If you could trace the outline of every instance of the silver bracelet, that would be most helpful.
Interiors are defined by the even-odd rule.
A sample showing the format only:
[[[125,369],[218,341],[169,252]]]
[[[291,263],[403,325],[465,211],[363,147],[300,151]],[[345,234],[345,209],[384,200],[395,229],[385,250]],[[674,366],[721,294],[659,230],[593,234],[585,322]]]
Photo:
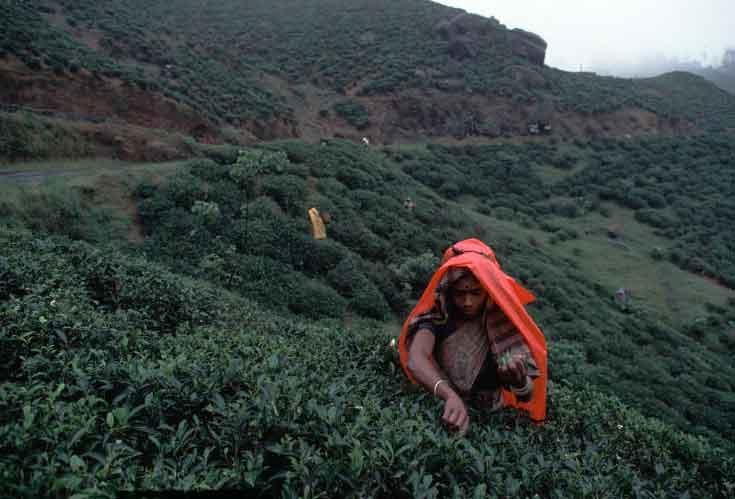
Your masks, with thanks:
[[[434,383],[433,394],[435,397],[437,394],[437,389],[440,383],[443,382],[448,382],[447,380],[439,378],[441,379],[437,380],[435,384]]]

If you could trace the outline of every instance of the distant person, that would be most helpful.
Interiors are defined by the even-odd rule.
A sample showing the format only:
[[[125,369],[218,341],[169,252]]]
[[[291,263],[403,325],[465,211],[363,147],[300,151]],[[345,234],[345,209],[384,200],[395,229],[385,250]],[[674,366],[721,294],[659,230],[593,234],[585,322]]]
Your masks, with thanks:
[[[468,239],[455,244],[445,252],[441,265],[432,278],[418,303],[404,324],[399,341],[400,361],[410,381],[419,383],[429,392],[445,401],[442,419],[447,425],[464,435],[469,427],[468,402],[489,410],[512,407],[526,411],[532,420],[540,422],[546,418],[547,353],[545,337],[523,307],[535,298],[500,269],[491,248],[476,239]]]

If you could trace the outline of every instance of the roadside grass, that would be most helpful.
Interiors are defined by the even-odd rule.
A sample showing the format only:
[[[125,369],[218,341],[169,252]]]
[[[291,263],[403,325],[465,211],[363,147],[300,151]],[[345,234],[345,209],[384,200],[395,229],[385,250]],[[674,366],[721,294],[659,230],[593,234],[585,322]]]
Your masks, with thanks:
[[[68,175],[21,177],[0,177],[0,197],[3,201],[0,207],[0,222],[15,223],[19,221],[26,226],[37,229],[44,228],[53,232],[67,233],[71,238],[81,237],[102,242],[113,239],[137,244],[143,241],[142,231],[137,221],[137,210],[132,195],[134,188],[143,181],[157,184],[180,169],[187,162],[177,161],[161,163],[140,163],[103,159],[73,161],[69,160],[34,162],[20,165],[13,171],[53,173],[68,172]]]

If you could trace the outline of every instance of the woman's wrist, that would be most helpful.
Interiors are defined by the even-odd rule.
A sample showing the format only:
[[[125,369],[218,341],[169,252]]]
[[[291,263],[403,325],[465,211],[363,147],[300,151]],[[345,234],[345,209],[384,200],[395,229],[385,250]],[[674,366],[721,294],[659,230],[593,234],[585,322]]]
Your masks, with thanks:
[[[433,395],[436,396],[437,396],[437,390],[442,383],[448,383],[448,381],[446,379],[440,378],[434,383],[433,390]]]
[[[454,396],[458,396],[452,387],[450,383],[446,380],[442,381],[444,382],[439,383],[435,392],[434,391],[434,395],[445,401],[448,400]]]
[[[517,396],[522,398],[529,395],[532,391],[533,387],[533,382],[530,376],[526,376],[524,382],[522,386],[517,386],[511,385],[510,390]]]

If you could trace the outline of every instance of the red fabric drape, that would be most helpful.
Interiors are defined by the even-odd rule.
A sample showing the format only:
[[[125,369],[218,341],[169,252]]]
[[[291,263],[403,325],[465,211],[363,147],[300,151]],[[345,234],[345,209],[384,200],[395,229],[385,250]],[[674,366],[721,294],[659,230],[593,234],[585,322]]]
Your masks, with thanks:
[[[506,405],[526,411],[531,419],[538,422],[544,421],[546,414],[547,356],[546,340],[543,334],[523,306],[536,299],[531,293],[502,271],[492,250],[482,242],[476,239],[468,239],[457,243],[445,251],[441,266],[433,276],[417,304],[405,322],[399,340],[400,360],[405,373],[412,382],[417,383],[407,368],[409,355],[407,344],[407,335],[410,322],[415,316],[427,312],[435,305],[435,290],[442,277],[450,268],[465,267],[472,271],[488,293],[513,323],[524,338],[541,374],[534,381],[533,397],[527,402],[519,402],[510,390],[503,390],[503,397]]]

